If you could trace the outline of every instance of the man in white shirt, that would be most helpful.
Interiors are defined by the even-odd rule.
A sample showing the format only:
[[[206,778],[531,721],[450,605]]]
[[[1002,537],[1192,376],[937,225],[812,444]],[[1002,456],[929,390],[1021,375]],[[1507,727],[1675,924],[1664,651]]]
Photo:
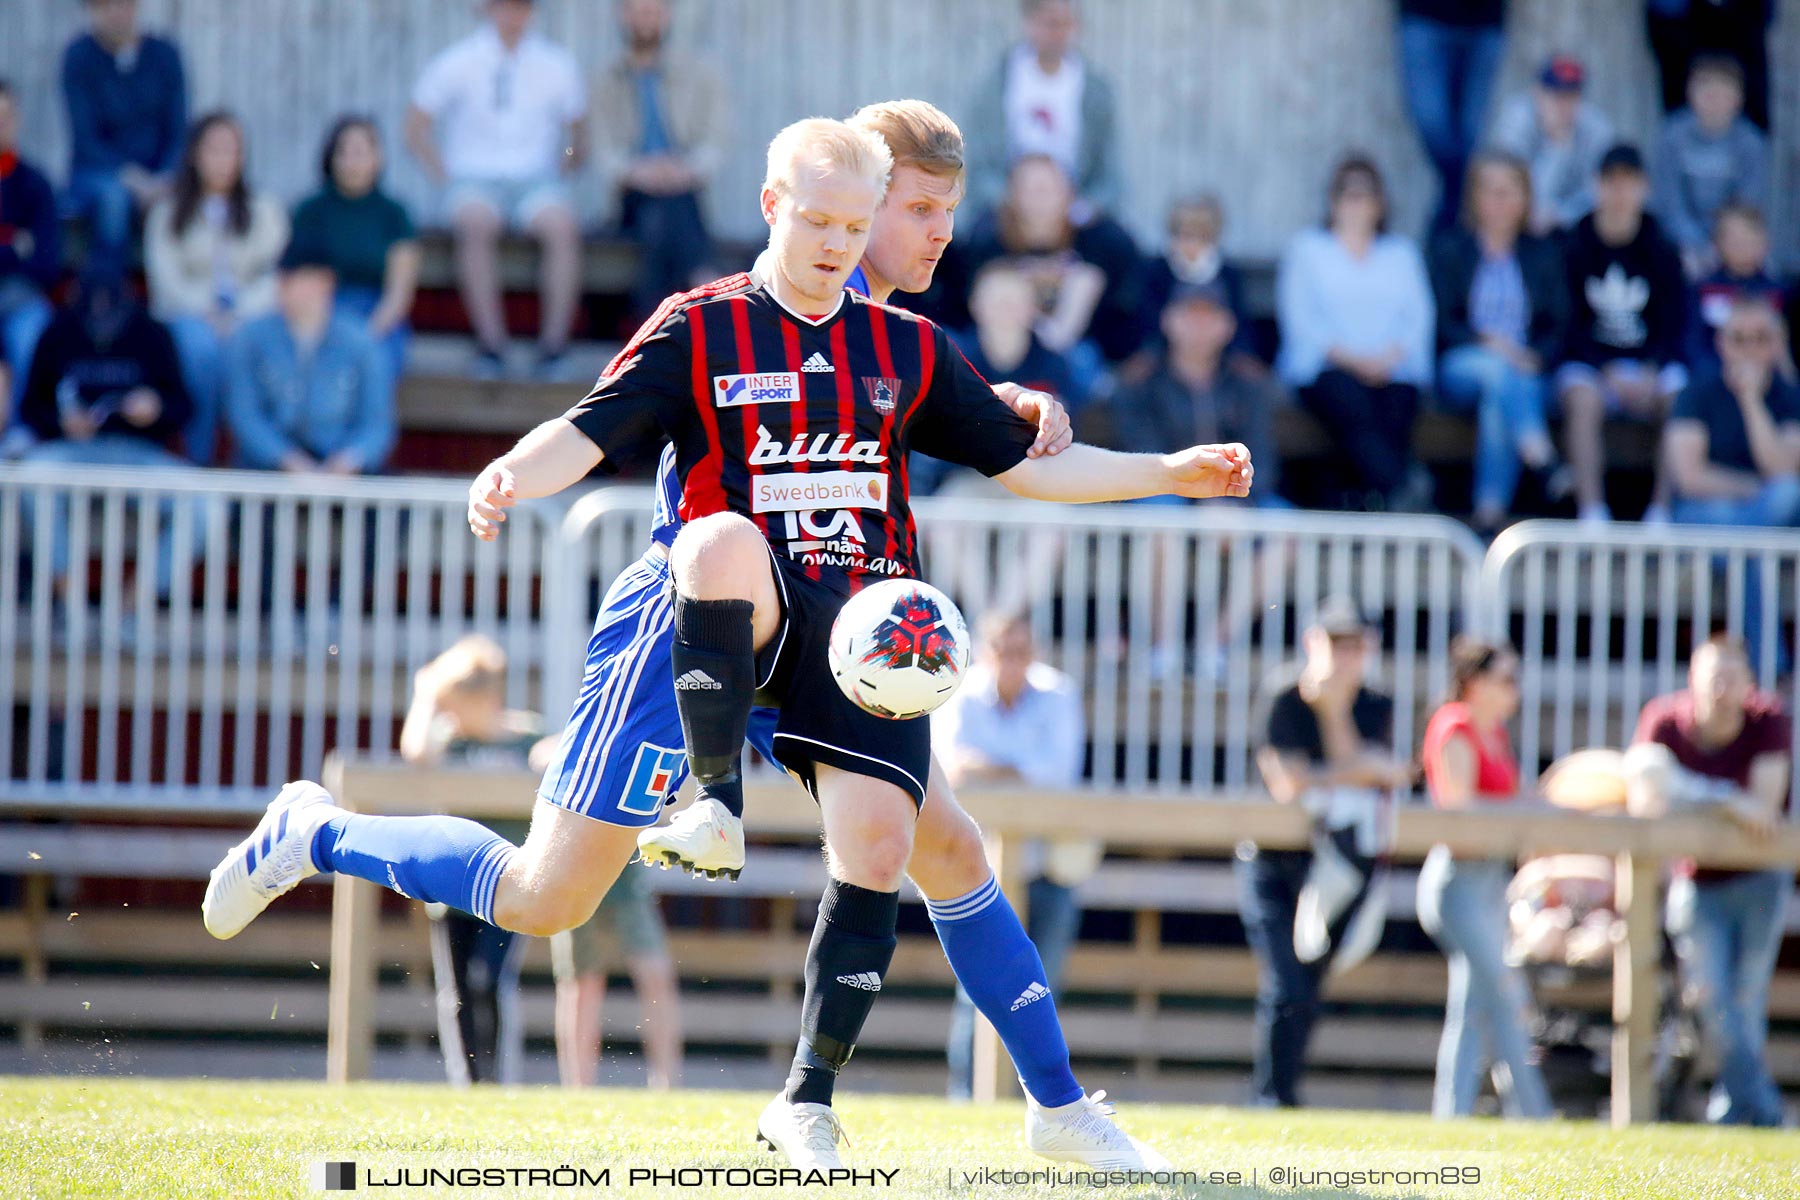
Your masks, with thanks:
[[[542,246],[538,376],[558,380],[572,327],[580,280],[580,235],[568,177],[580,168],[586,152],[586,86],[573,54],[531,30],[532,0],[488,0],[486,24],[439,54],[427,67],[415,86],[405,128],[408,144],[431,180],[445,187],[445,210],[455,232],[458,287],[478,340],[476,371],[492,379],[504,374],[507,331],[502,307],[498,263],[498,238],[505,227],[529,231]]]
[[[933,747],[954,788],[985,784],[1066,790],[1079,785],[1085,754],[1085,721],[1082,699],[1071,678],[1048,664],[1037,661],[1029,615],[1021,611],[991,611],[979,624],[975,665],[957,693],[931,718]],[[1064,962],[1079,931],[1080,912],[1076,888],[1096,871],[1104,851],[1100,844],[1082,839],[1056,840],[1044,846],[1028,891],[1028,933],[1037,947],[1051,990],[1058,988]],[[971,1092],[973,1005],[959,987],[947,1045],[952,1098],[968,1098]]]

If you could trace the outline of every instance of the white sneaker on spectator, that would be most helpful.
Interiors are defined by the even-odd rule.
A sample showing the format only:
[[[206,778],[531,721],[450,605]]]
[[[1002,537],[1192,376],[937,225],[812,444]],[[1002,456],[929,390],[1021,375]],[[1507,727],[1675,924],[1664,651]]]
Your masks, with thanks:
[[[1610,509],[1604,502],[1582,506],[1578,513],[1577,520],[1580,524],[1591,527],[1603,527],[1611,524],[1613,519]]]
[[[1641,518],[1641,524],[1647,526],[1662,527],[1672,524],[1672,514],[1670,506],[1664,502],[1653,503],[1647,507]]]
[[[202,905],[203,920],[209,933],[222,940],[232,938],[264,911],[277,898],[296,887],[302,880],[319,872],[312,859],[311,848],[316,832],[329,818],[341,812],[321,785],[303,780],[287,783],[271,802],[253,833],[230,850],[212,871]]]
[[[1060,1107],[1047,1108],[1028,1097],[1025,1132],[1027,1148],[1042,1157],[1055,1161],[1079,1163],[1096,1168],[1158,1172],[1173,1171],[1173,1165],[1154,1149],[1124,1133],[1113,1121],[1114,1110],[1102,1090]]]

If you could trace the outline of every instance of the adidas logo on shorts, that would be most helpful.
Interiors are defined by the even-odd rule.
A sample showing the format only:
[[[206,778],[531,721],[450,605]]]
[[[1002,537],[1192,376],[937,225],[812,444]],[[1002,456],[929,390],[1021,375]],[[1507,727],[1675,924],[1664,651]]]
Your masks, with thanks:
[[[678,690],[722,690],[722,685],[703,671],[696,669],[688,672],[677,679],[674,686]]]
[[[835,368],[819,351],[815,351],[802,365],[801,371],[811,373],[825,373],[832,372]]]
[[[879,992],[882,986],[880,976],[873,972],[862,972],[850,975],[837,976],[837,981],[849,986],[872,992]]]
[[[1011,1005],[1010,1011],[1016,1011],[1036,1001],[1051,996],[1050,990],[1041,983],[1033,981]]]

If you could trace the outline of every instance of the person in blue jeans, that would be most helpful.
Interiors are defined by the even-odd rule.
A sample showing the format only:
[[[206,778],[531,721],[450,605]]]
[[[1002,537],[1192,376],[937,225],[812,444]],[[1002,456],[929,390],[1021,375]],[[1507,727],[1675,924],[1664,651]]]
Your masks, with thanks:
[[[67,213],[88,220],[91,262],[103,269],[123,271],[131,240],[133,220],[171,192],[184,144],[188,115],[185,74],[180,52],[172,42],[140,31],[136,0],[85,0],[91,29],[72,40],[63,56],[61,80],[69,124],[71,148],[70,184],[63,199]]]
[[[1439,236],[1431,247],[1428,264],[1436,305],[1440,400],[1453,411],[1474,411],[1477,422],[1473,525],[1484,534],[1496,533],[1509,516],[1523,468],[1543,475],[1548,486],[1559,462],[1546,419],[1546,368],[1562,350],[1570,309],[1564,261],[1555,244],[1525,232],[1532,208],[1530,171],[1522,159],[1492,151],[1478,156],[1470,166],[1464,222]]]
[[[1468,163],[1481,138],[1486,112],[1504,52],[1505,0],[1399,0],[1398,45],[1404,102],[1443,186],[1434,229],[1451,228],[1462,208],[1462,188]]]
[[[1745,871],[1697,867],[1691,861],[1678,864],[1669,892],[1665,921],[1689,988],[1688,1001],[1718,1053],[1718,1073],[1706,1112],[1709,1122],[1774,1127],[1783,1122],[1782,1096],[1767,1064],[1767,1026],[1770,984],[1785,929],[1785,913],[1794,882],[1792,867]],[[1791,779],[1791,717],[1776,696],[1756,690],[1744,641],[1717,634],[1696,649],[1690,661],[1688,689],[1651,700],[1640,715],[1633,743],[1666,746],[1678,766],[1646,776],[1641,783],[1663,807],[1705,805],[1759,841],[1773,835],[1792,814]]]
[[[1515,868],[1510,858],[1460,859],[1442,844],[1433,847],[1419,876],[1418,911],[1421,924],[1445,951],[1449,972],[1445,1022],[1437,1060],[1432,1112],[1439,1119],[1472,1114],[1489,1059],[1505,1069],[1498,1088],[1507,1116],[1547,1119],[1555,1112],[1534,1056],[1526,1022],[1532,999],[1522,976],[1505,961],[1508,908],[1506,890]],[[1434,807],[1469,810],[1518,800],[1521,774],[1505,728],[1519,707],[1518,658],[1509,648],[1464,636],[1451,645],[1452,697],[1428,721],[1422,755],[1428,793]]]
[[[19,428],[21,404],[35,346],[53,313],[45,293],[56,284],[61,270],[61,241],[53,190],[42,172],[18,154],[19,111],[16,96],[9,83],[0,79],[0,367],[0,382],[11,374],[10,395],[0,383],[0,401],[6,404],[0,424],[12,442],[11,430]]]

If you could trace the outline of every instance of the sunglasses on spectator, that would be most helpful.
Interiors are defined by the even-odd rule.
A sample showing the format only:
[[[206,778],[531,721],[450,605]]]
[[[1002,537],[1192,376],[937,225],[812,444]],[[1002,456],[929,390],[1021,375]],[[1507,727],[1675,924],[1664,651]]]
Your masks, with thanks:
[[[1773,343],[1777,339],[1772,331],[1764,329],[1750,331],[1738,330],[1728,331],[1725,335],[1725,339],[1728,344],[1746,346],[1767,345]]]

